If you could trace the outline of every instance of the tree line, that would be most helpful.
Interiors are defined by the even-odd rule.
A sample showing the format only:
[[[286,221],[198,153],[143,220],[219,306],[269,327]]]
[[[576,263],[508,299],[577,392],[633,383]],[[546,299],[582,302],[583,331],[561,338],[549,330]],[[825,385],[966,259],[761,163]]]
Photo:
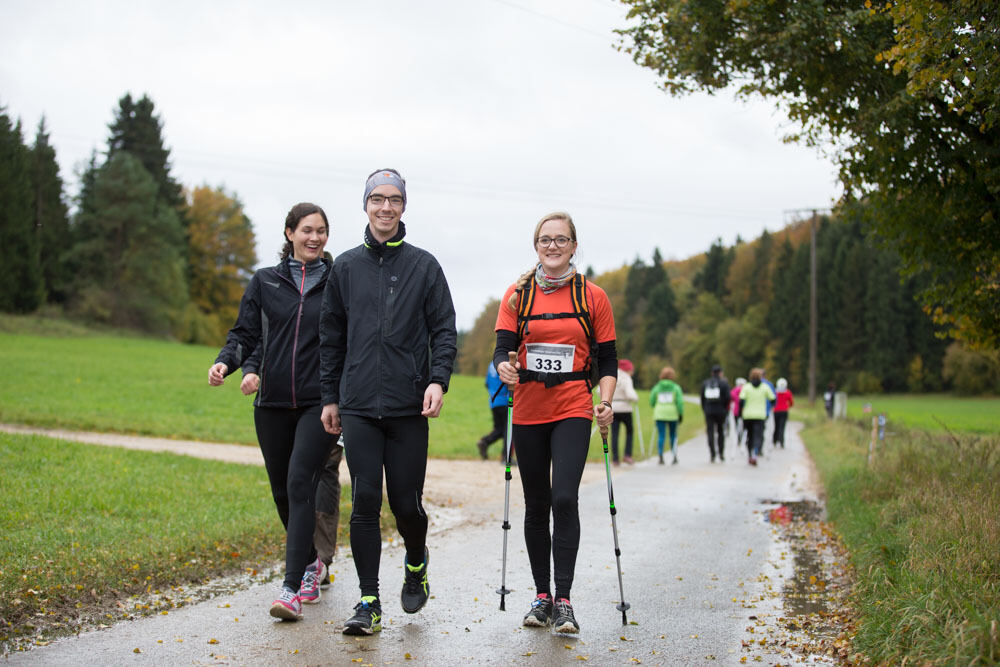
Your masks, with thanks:
[[[808,377],[810,253],[808,221],[799,221],[774,234],[765,231],[758,239],[727,246],[718,239],[704,254],[681,261],[664,262],[659,249],[654,247],[650,264],[637,257],[631,264],[592,278],[608,293],[615,315],[618,355],[635,363],[635,380],[639,387],[652,387],[664,366],[673,366],[685,391],[695,391],[715,363],[722,365],[729,380],[747,376],[751,367],[763,367],[772,381],[785,376],[794,390],[806,394]],[[853,393],[958,391],[962,393],[1000,392],[1000,354],[992,348],[973,350],[950,337],[945,323],[936,323],[919,301],[926,276],[905,274],[899,254],[882,246],[873,235],[864,206],[844,207],[836,215],[819,217],[817,227],[818,381],[820,390],[829,383]],[[468,374],[481,374],[492,355],[493,331],[499,301],[490,302],[460,343],[459,371]]]
[[[91,323],[130,329],[189,342],[219,344],[237,313],[240,297],[257,261],[253,228],[236,193],[228,193],[223,186],[183,188],[171,175],[170,150],[164,146],[163,125],[147,95],[136,100],[128,93],[119,99],[110,124],[106,149],[99,157],[95,150],[81,174],[79,191],[73,199],[66,192],[44,117],[39,123],[32,145],[26,143],[22,125],[0,109],[0,312],[26,313],[47,309]]]

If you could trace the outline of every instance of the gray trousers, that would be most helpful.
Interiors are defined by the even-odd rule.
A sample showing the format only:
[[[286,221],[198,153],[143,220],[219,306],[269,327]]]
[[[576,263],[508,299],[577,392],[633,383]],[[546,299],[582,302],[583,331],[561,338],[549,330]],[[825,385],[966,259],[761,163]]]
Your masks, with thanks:
[[[326,462],[321,470],[317,487],[315,507],[316,513],[316,522],[314,534],[314,544],[319,558],[329,566],[336,552],[340,507],[341,486],[339,479],[339,469],[343,454],[343,446],[337,444],[332,449]]]

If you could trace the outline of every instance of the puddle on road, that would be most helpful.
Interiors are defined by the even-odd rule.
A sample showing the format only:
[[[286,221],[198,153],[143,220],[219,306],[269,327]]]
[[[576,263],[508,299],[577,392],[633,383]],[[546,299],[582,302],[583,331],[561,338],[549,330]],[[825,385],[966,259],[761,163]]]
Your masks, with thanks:
[[[780,616],[768,619],[750,617],[761,625],[770,626],[768,648],[787,656],[786,649],[815,662],[839,662],[846,643],[843,637],[846,623],[845,595],[850,583],[844,567],[848,557],[825,522],[825,510],[818,502],[806,500],[792,501],[764,500],[758,517],[774,526],[791,560],[791,566],[780,593]]]

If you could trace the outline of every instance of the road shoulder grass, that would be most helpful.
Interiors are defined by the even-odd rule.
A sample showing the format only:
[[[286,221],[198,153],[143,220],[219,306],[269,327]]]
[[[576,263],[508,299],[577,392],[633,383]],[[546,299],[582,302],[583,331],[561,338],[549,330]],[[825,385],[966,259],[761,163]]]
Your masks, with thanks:
[[[828,517],[849,549],[856,578],[853,600],[858,612],[858,628],[853,640],[854,650],[877,664],[996,664],[1000,659],[1000,525],[996,511],[1000,504],[1000,441],[996,436],[962,435],[938,435],[898,430],[875,454],[872,464],[868,464],[869,429],[856,423],[816,420],[801,433],[816,463],[825,488]]]

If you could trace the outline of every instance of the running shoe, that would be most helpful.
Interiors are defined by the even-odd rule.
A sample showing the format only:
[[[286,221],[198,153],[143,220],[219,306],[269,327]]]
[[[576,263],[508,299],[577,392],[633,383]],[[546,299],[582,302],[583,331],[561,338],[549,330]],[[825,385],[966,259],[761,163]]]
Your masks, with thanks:
[[[331,583],[334,577],[331,573],[329,569],[329,563],[324,563],[325,566],[324,571],[325,575],[320,581],[320,588],[327,588]]]
[[[529,611],[524,617],[522,625],[532,627],[545,627],[550,624],[553,610],[553,602],[550,595],[543,593],[538,595],[532,603]]]
[[[627,464],[634,464],[634,460],[633,457],[626,455],[623,460]]]
[[[555,613],[553,623],[554,631],[558,633],[571,634],[578,633],[580,628],[575,618],[573,610],[569,600],[565,598],[560,598],[555,601]]]
[[[477,441],[477,447],[482,460],[487,460],[488,458],[487,448],[487,444],[482,440]]]
[[[314,562],[307,566],[303,576],[302,582],[300,587],[299,596],[302,602],[308,604],[313,604],[318,603],[321,597],[321,581],[326,577],[327,571],[325,563],[318,558]]]
[[[293,621],[301,620],[303,617],[301,600],[298,594],[293,591],[289,588],[283,586],[280,595],[272,604],[270,610],[270,615],[276,618]]]
[[[417,566],[409,565],[404,554],[404,581],[401,593],[401,605],[404,611],[411,614],[418,612],[427,602],[429,595],[429,587],[427,573],[429,558],[429,552],[425,545],[424,562]]]
[[[364,636],[372,634],[381,630],[382,609],[378,600],[375,596],[363,596],[358,604],[354,606],[355,614],[345,622],[342,633],[346,635]]]

